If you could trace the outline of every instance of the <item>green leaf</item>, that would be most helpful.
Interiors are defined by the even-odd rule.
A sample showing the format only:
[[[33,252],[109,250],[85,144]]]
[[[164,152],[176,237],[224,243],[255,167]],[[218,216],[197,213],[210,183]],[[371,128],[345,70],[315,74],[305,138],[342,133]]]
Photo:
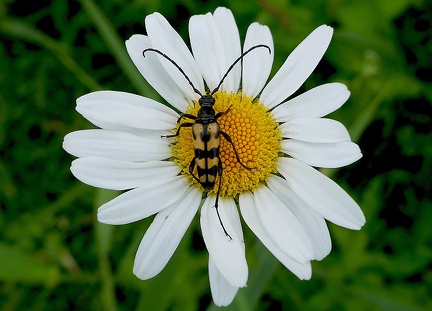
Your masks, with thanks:
[[[83,7],[99,32],[108,47],[111,51],[117,62],[122,69],[124,73],[139,92],[144,95],[154,98],[158,98],[158,95],[149,85],[141,75],[129,57],[124,43],[120,38],[115,29],[109,20],[94,2],[90,0],[82,1]]]
[[[24,254],[17,250],[11,248],[4,244],[0,244],[0,280],[5,281],[11,281],[35,283],[53,284],[57,282],[59,278],[59,272],[57,266],[47,264],[34,258],[34,256]]]
[[[21,21],[16,19],[5,19],[0,22],[0,33],[3,33],[10,37],[23,40],[27,42],[34,43],[52,52],[57,59],[85,86],[92,90],[97,90],[101,89],[97,82],[82,69],[72,58],[69,54],[69,52],[65,46],[59,43],[36,28]]]

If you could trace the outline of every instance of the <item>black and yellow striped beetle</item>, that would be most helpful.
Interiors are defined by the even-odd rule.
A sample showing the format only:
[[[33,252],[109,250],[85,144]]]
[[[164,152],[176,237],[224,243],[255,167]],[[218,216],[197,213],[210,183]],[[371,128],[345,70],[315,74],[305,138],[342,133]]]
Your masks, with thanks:
[[[231,239],[222,222],[218,209],[218,202],[222,181],[222,175],[223,169],[221,160],[219,156],[220,146],[220,134],[230,143],[233,148],[237,161],[246,169],[251,169],[243,164],[240,159],[234,144],[230,136],[221,130],[217,120],[221,117],[229,112],[231,108],[229,108],[225,111],[216,113],[213,107],[215,103],[215,99],[213,96],[218,90],[229,73],[242,58],[254,49],[262,47],[267,48],[271,54],[270,47],[261,43],[250,48],[239,56],[230,66],[215,89],[211,92],[207,92],[203,95],[193,84],[182,68],[178,64],[165,54],[159,50],[151,48],[145,49],[142,53],[145,58],[145,53],[151,51],[159,54],[169,61],[181,72],[193,89],[200,97],[198,101],[200,108],[196,116],[185,113],[181,114],[177,122],[178,124],[184,118],[194,120],[194,122],[187,122],[181,123],[175,134],[169,135],[162,135],[161,137],[166,138],[177,137],[180,133],[181,129],[187,127],[192,127],[194,153],[194,157],[189,166],[189,172],[202,186],[206,192],[211,191],[214,187],[216,179],[219,174],[219,184],[216,198],[215,207],[219,221],[225,234]],[[198,177],[193,173],[196,166]]]

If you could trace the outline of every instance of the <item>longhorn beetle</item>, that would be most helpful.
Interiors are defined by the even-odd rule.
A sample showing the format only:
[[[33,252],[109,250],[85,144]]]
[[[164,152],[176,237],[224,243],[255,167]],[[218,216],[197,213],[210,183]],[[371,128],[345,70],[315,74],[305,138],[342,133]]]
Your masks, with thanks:
[[[198,101],[200,108],[196,116],[189,114],[181,114],[177,122],[179,124],[183,117],[195,121],[181,123],[174,135],[162,135],[161,137],[166,138],[177,137],[180,133],[181,129],[187,127],[192,127],[194,153],[194,157],[189,166],[189,172],[202,186],[206,192],[213,190],[217,176],[219,174],[219,182],[216,199],[215,207],[219,221],[225,234],[231,239],[222,222],[218,209],[218,202],[222,181],[222,174],[223,170],[221,160],[219,156],[220,144],[220,133],[230,143],[233,148],[237,161],[246,169],[251,169],[243,164],[240,159],[231,137],[226,133],[220,130],[220,126],[217,120],[231,110],[230,106],[226,111],[216,113],[213,107],[216,99],[212,96],[217,92],[229,73],[242,58],[254,49],[263,47],[268,49],[271,54],[270,46],[262,44],[251,47],[244,52],[231,64],[215,89],[211,92],[207,91],[204,95],[197,89],[181,67],[177,63],[158,49],[148,48],[142,52],[144,58],[146,52],[154,52],[159,54],[173,64],[187,80],[194,92],[200,96]],[[197,168],[198,178],[194,173],[195,165]]]

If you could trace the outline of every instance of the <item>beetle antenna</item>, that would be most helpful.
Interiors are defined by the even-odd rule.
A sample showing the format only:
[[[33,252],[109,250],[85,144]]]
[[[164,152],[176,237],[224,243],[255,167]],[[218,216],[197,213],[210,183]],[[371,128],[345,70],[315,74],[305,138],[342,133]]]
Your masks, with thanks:
[[[168,56],[159,50],[151,48],[146,48],[142,53],[143,57],[145,57],[145,52],[150,51],[155,52],[159,54],[165,58],[173,64],[183,75],[191,86],[194,92],[201,96],[202,97],[203,96],[201,92],[194,86],[192,82],[181,67],[173,60]]]
[[[268,49],[269,53],[270,54],[271,54],[271,50],[269,46],[264,44],[258,44],[260,45],[256,45],[250,48],[238,57],[230,66],[215,89],[211,92],[211,96],[212,95],[216,92],[217,92],[220,87],[229,73],[240,60],[248,54],[248,53],[257,48],[264,47]]]

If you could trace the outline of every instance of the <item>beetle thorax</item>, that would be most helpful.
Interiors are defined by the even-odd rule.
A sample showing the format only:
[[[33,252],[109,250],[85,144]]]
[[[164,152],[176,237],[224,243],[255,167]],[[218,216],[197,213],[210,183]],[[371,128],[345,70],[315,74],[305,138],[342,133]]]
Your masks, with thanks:
[[[215,105],[215,100],[212,95],[207,94],[202,96],[199,100],[200,109],[199,110],[197,116],[198,117],[197,122],[207,124],[207,123],[211,123],[215,121],[215,111],[213,107],[214,103]]]
[[[199,110],[197,116],[198,117],[197,121],[200,123],[210,123],[215,121],[215,112],[212,106],[202,106]]]

